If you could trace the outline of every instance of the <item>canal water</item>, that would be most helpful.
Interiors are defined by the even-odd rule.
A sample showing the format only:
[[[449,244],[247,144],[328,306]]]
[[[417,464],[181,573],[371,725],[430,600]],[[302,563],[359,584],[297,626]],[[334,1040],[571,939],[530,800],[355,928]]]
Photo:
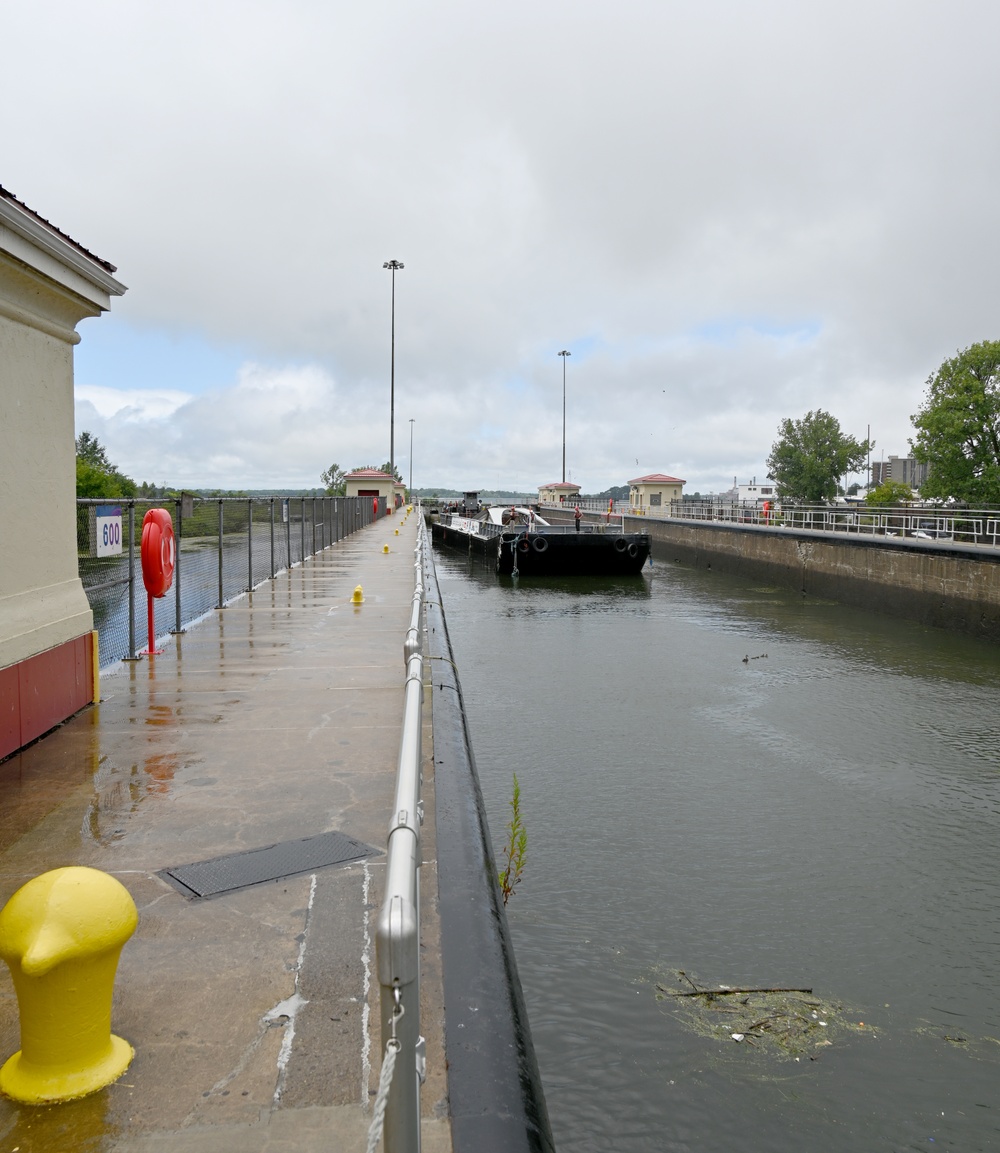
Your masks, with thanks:
[[[635,580],[511,581],[459,553],[436,549],[435,558],[496,851],[502,848],[515,772],[528,836],[526,869],[507,909],[557,1148],[561,1150],[819,1153],[866,1150],[1000,1150],[1000,648],[733,578],[659,562]],[[720,987],[811,989],[809,994],[682,998],[678,992]]]

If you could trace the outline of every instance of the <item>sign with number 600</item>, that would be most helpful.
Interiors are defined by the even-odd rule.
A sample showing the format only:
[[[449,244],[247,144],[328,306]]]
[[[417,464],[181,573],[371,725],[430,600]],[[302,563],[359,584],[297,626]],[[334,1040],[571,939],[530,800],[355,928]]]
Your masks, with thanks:
[[[118,555],[122,553],[122,512],[120,506],[113,506],[105,505],[96,507],[95,514],[96,536],[96,553],[98,557],[105,556]]]

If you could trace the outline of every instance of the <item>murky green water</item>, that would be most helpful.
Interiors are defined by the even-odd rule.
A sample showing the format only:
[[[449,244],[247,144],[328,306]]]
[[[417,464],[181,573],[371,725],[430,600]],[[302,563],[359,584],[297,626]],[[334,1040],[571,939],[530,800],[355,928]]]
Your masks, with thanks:
[[[435,556],[497,850],[502,844],[513,771],[518,773],[529,839],[526,875],[508,910],[557,1145],[561,1150],[692,1151],[988,1150],[1000,1146],[1000,647],[660,562],[636,582],[510,582],[440,549]],[[675,987],[677,969],[706,985],[806,987],[840,1008],[845,1028],[797,1055],[732,1041],[723,1012],[697,1026],[656,986]]]

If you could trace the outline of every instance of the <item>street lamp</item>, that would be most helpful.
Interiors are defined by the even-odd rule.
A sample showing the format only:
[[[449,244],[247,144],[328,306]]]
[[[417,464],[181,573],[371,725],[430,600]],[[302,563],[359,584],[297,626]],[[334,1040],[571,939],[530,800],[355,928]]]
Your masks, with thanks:
[[[391,260],[383,263],[383,268],[391,271],[392,284],[391,297],[391,374],[390,397],[390,472],[395,482],[394,456],[394,288],[395,272],[404,268],[403,262]]]
[[[567,350],[562,350],[557,354],[562,358],[563,368],[563,393],[562,448],[562,481],[565,485],[566,477],[566,358],[572,354]]]
[[[409,467],[409,498],[412,503],[413,500],[412,471],[413,439],[413,427],[415,418],[409,418],[410,427],[410,444]]]

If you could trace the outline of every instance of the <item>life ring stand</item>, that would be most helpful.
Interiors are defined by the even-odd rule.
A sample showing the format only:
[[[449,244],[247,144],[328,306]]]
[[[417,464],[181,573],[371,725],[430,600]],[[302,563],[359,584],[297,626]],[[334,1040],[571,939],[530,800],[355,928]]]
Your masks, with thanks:
[[[171,587],[175,565],[175,540],[170,514],[166,509],[154,508],[146,512],[143,522],[141,541],[141,563],[144,587],[153,598],[162,598]]]
[[[543,536],[535,536],[532,541],[532,545],[535,551],[539,553],[543,553],[549,548],[549,541]]]
[[[628,548],[628,542],[623,538],[620,537],[615,540],[614,545],[615,551],[623,554]]]

